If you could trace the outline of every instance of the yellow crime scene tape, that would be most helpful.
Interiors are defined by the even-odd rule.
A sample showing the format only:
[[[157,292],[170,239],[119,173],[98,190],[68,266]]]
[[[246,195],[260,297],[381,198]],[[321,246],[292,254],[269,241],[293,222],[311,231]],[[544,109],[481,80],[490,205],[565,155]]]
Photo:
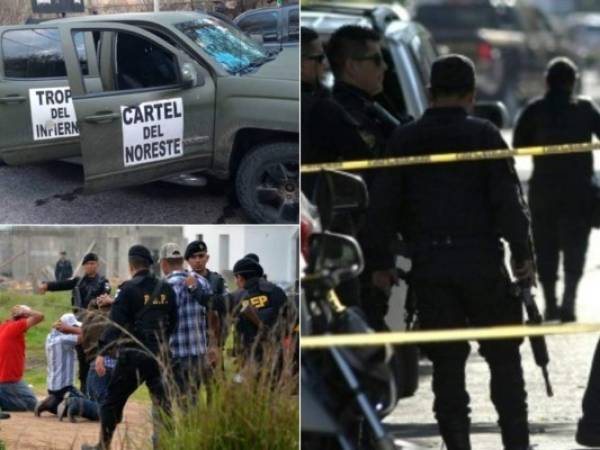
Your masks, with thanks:
[[[325,169],[347,171],[406,166],[413,165],[485,160],[494,159],[500,159],[518,156],[538,156],[589,152],[600,149],[600,142],[584,143],[526,147],[513,149],[478,150],[469,152],[420,155],[363,160],[301,165],[301,173],[313,173]]]
[[[576,334],[600,332],[600,323],[572,323],[568,324],[500,326],[483,328],[454,329],[423,331],[383,332],[364,334],[348,334],[313,336],[301,337],[301,349],[318,349],[343,346],[362,347],[389,344],[399,345],[433,343],[456,341],[519,338],[535,336]]]

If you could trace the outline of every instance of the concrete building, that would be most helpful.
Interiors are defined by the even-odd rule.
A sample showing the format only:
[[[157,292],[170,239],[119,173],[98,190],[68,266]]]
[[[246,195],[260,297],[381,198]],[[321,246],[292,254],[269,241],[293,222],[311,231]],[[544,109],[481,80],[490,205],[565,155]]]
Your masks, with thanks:
[[[0,227],[0,274],[15,279],[30,279],[33,275],[37,280],[48,278],[48,266],[52,275],[54,266],[59,257],[59,252],[65,250],[75,269],[88,249],[94,244],[93,250],[101,259],[101,270],[108,278],[117,277],[123,279],[129,278],[127,255],[129,247],[135,244],[146,245],[157,259],[161,244],[168,242],[175,242],[181,245],[185,245],[182,226],[120,226],[116,227],[84,226],[21,226],[17,227]]]

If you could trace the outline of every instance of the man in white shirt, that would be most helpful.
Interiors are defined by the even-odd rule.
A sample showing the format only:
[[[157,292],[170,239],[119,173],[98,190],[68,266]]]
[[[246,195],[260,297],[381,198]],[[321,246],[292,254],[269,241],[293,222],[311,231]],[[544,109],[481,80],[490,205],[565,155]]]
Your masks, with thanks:
[[[75,346],[81,342],[81,324],[72,313],[62,314],[62,316],[47,336],[45,346],[47,362],[47,381],[48,397],[37,404],[34,411],[35,415],[39,417],[43,411],[47,411],[57,414],[57,407],[65,396],[83,397],[82,395],[74,386],[76,353]]]

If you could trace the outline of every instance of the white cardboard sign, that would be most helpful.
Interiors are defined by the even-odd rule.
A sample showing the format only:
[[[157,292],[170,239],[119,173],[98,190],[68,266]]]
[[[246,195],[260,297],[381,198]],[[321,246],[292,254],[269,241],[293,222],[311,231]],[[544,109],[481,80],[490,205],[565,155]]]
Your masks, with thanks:
[[[80,135],[75,112],[71,97],[71,91],[69,87],[57,87],[53,88],[29,89],[29,96],[33,137],[34,141],[69,137]]]
[[[123,150],[124,166],[131,166],[180,157],[183,157],[183,124],[184,118],[183,103],[181,98],[146,102],[136,106],[121,106],[123,141]]]

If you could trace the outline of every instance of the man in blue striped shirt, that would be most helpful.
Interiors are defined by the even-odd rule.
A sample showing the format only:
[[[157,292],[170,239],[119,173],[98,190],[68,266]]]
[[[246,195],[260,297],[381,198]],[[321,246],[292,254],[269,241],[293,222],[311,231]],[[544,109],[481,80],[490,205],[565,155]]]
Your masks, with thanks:
[[[174,378],[182,397],[190,395],[191,402],[196,401],[198,391],[202,382],[206,382],[209,374],[209,369],[206,358],[207,350],[207,308],[211,293],[210,286],[207,280],[200,275],[193,272],[189,272],[184,269],[184,255],[178,245],[173,243],[167,243],[160,250],[160,261],[161,269],[176,295],[177,315],[177,326],[170,338],[170,348],[173,359]]]

